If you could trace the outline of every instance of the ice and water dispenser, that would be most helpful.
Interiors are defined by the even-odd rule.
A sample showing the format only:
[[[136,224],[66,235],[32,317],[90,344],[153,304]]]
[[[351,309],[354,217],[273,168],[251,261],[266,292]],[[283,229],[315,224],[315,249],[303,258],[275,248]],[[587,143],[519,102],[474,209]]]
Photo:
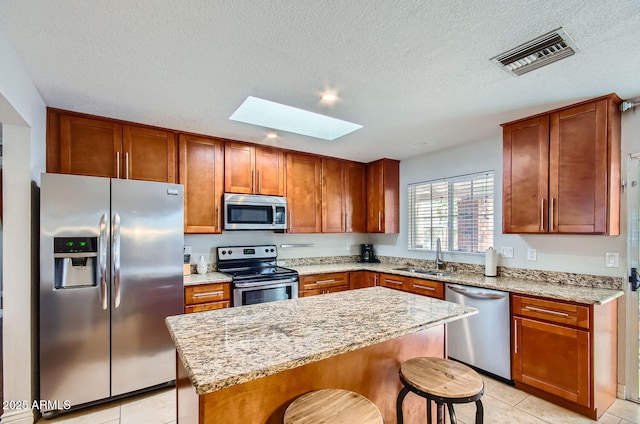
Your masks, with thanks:
[[[54,237],[54,285],[55,289],[64,289],[88,287],[97,285],[98,254],[97,249],[97,237]]]

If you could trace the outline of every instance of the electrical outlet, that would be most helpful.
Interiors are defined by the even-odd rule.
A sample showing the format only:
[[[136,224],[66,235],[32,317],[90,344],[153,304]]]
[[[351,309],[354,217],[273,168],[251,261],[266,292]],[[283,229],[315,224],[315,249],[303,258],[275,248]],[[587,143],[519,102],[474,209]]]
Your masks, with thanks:
[[[505,258],[513,258],[514,256],[514,252],[513,247],[502,247],[502,256]]]
[[[188,255],[192,254],[192,250],[190,245],[184,245],[184,255]]]
[[[527,260],[532,261],[536,261],[537,259],[537,254],[536,249],[528,248],[527,251]]]
[[[351,250],[351,244],[352,243],[348,242],[346,244],[346,250],[349,251]]]
[[[619,267],[619,253],[617,252],[606,252],[605,257],[605,266],[608,267]]]

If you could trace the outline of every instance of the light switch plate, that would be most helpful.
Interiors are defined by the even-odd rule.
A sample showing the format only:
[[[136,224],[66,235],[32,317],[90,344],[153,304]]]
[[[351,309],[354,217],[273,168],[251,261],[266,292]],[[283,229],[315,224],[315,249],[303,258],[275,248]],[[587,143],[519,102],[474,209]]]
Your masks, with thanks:
[[[528,248],[527,251],[527,260],[532,261],[536,261],[537,259],[537,254],[536,249]]]
[[[606,252],[605,257],[605,266],[608,267],[619,267],[619,253],[617,252]]]
[[[514,252],[513,247],[502,247],[502,256],[505,258],[513,258],[514,256]]]

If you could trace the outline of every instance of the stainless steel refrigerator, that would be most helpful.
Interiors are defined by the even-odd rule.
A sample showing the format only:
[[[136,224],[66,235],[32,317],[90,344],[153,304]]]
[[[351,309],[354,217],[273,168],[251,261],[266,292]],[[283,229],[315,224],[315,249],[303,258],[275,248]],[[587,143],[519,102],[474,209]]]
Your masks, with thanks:
[[[76,406],[140,390],[175,380],[175,348],[164,323],[164,317],[183,313],[183,189],[182,185],[57,174],[41,174],[39,339],[40,351],[40,399],[46,399],[53,407]]]

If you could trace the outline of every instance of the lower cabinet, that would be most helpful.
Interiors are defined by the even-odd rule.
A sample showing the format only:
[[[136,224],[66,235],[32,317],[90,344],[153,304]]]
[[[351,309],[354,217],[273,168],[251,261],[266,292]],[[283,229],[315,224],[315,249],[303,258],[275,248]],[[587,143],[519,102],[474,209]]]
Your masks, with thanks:
[[[444,287],[444,283],[440,282],[416,278],[407,278],[408,291],[412,293],[431,297],[443,300],[445,299]]]
[[[374,287],[378,285],[379,273],[375,272],[367,271],[354,271],[349,273],[349,289],[357,289],[361,288]]]
[[[349,272],[339,272],[337,273],[330,273],[309,275],[299,276],[299,297],[303,297],[315,295],[349,290]]]
[[[602,305],[586,305],[518,295],[512,295],[512,376],[518,388],[598,420],[615,399],[617,379],[617,304],[615,300]]]
[[[231,306],[230,299],[230,283],[212,283],[210,284],[204,284],[188,286],[185,287],[185,313],[191,313],[217,309],[227,308]]]

